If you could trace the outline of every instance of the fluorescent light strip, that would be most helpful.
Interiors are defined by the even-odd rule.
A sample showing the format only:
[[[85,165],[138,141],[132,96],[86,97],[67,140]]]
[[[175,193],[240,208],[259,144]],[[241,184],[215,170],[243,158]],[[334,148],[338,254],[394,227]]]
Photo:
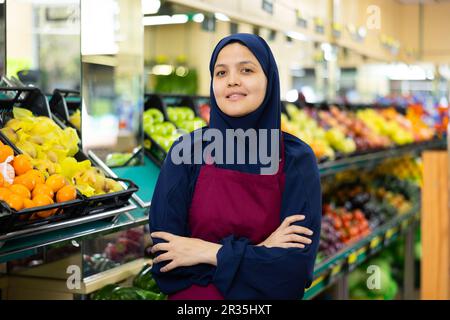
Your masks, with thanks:
[[[229,17],[226,15],[222,13],[215,13],[215,18],[218,20],[226,22],[230,21]]]
[[[287,34],[286,35],[291,38],[301,41],[306,41],[307,39],[308,38],[304,35],[298,32],[293,31],[289,31],[285,33]]]
[[[201,23],[203,22],[205,17],[204,16],[202,13],[198,13],[193,16],[193,21],[197,23]]]
[[[188,22],[188,16],[184,14],[178,14],[171,16],[167,15],[157,16],[144,16],[143,19],[143,25],[146,26],[155,25],[176,24],[182,24]]]

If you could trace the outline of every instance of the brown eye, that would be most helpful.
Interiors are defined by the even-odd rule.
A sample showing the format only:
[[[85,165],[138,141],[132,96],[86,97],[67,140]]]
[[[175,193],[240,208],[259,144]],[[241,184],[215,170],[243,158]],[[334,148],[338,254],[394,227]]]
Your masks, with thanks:
[[[218,71],[217,73],[216,71],[216,76],[220,76],[218,77],[225,75],[225,71]]]
[[[252,73],[253,71],[253,70],[248,68],[244,68],[242,71],[245,73]]]

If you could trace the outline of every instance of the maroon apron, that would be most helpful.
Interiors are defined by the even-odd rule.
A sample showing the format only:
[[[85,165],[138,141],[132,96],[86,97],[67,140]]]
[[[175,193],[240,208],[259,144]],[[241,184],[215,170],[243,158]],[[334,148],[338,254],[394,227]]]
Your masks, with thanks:
[[[265,240],[280,224],[280,216],[283,190],[285,181],[284,170],[284,145],[282,140],[281,147],[281,159],[278,171],[275,175],[264,175],[245,173],[233,170],[219,168],[212,164],[205,164],[201,169],[197,180],[189,213],[189,224],[192,238],[199,238],[210,242],[219,243],[220,240],[233,234],[238,237],[246,237],[255,245]],[[169,300],[222,300],[223,296],[212,283],[205,287],[194,285],[169,296]]]

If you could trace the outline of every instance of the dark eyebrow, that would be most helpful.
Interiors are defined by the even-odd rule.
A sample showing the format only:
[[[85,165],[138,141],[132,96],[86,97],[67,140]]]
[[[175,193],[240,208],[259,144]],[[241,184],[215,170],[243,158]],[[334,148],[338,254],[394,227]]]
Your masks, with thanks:
[[[253,64],[255,66],[257,65],[251,61],[242,61],[238,63],[238,65],[251,64]],[[222,64],[217,64],[214,68],[214,69],[220,67],[225,67],[228,65]]]
[[[248,64],[252,64],[256,66],[256,64],[251,61],[242,61],[238,63],[239,65]]]

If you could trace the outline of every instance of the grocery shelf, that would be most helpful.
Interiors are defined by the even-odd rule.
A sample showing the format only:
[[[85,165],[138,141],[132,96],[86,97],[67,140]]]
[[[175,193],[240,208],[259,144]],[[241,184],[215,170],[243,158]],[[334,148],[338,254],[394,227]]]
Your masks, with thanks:
[[[35,252],[37,248],[63,241],[81,238],[98,234],[114,232],[148,223],[148,209],[159,172],[159,168],[148,158],[144,156],[144,165],[131,167],[117,168],[112,170],[104,165],[104,163],[95,158],[95,155],[89,153],[89,156],[108,173],[115,177],[132,179],[135,183],[139,185],[139,191],[132,196],[133,202],[127,207],[103,213],[58,223],[54,223],[30,230],[18,232],[0,236],[0,263],[31,255]]]
[[[113,283],[118,283],[129,279],[137,275],[145,265],[151,263],[151,259],[141,258],[126,263],[114,268],[91,276],[83,279],[79,288],[68,288],[67,283],[67,274],[65,274],[66,266],[71,264],[70,259],[59,260],[55,262],[36,267],[37,268],[27,269],[23,272],[5,277],[4,282],[8,281],[9,285],[18,289],[35,290],[42,290],[69,295],[87,295],[98,290],[107,285]],[[41,274],[64,273],[57,277],[51,279],[38,275]],[[2,279],[0,277],[0,289]],[[42,269],[37,271],[33,269]],[[32,270],[36,275],[31,272]]]
[[[93,153],[89,150],[88,154],[91,159],[106,172],[113,177],[116,177],[128,179],[134,182],[139,188],[139,190],[131,196],[142,208],[149,207],[153,195],[160,169],[158,165],[156,164],[144,153],[144,164],[139,166],[131,166],[119,167],[112,169],[110,168]]]
[[[358,155],[351,156],[332,161],[327,161],[319,164],[320,176],[329,176],[345,170],[361,168],[372,168],[384,160],[391,158],[400,157],[407,154],[420,154],[422,151],[430,149],[447,148],[447,140],[444,138],[437,138],[429,141],[421,142],[400,146],[390,148]]]
[[[2,243],[0,250],[0,263],[31,255],[37,252],[37,248],[64,241],[78,239],[84,237],[103,234],[120,231],[126,229],[146,224],[148,221],[148,209],[135,207],[135,209],[120,213],[113,219],[93,221],[70,227],[58,230],[54,230],[29,236],[10,239]]]
[[[132,197],[134,209],[129,208],[126,212],[119,213],[112,219],[106,220],[90,221],[89,218],[69,226],[63,225],[51,230],[42,229],[30,234],[19,234],[5,238],[0,238],[0,263],[35,254],[37,248],[64,241],[113,232],[146,224],[148,220],[148,209],[160,169],[148,158],[144,157],[144,165],[136,167],[116,168],[112,170],[108,168],[103,168],[115,176],[131,179],[139,186],[139,191]],[[446,139],[437,139],[431,141],[360,155],[319,164],[321,176],[331,175],[343,170],[373,166],[388,158],[396,157],[411,153],[419,153],[423,150],[446,147]],[[362,249],[356,256],[356,263],[366,258],[363,248],[369,244],[373,246],[376,241],[383,242],[387,239],[386,234],[380,234],[387,231],[388,224],[381,229],[377,230],[371,235],[327,261],[319,264],[316,269],[314,282],[310,289],[305,293],[305,298],[313,296],[329,283],[329,273],[333,270],[332,278],[342,273],[345,268],[339,270],[339,266],[346,258],[354,259],[356,250]],[[395,219],[393,223],[399,223],[410,215],[399,216],[400,222]],[[373,247],[370,252],[378,248]],[[396,235],[395,231],[392,236]]]
[[[314,272],[314,279],[312,284],[305,292],[304,299],[311,299],[336,282],[342,276],[353,270],[358,266],[364,262],[371,256],[388,246],[402,234],[404,233],[420,219],[420,206],[417,205],[407,213],[398,216],[376,229],[368,236],[353,244],[327,259],[316,265]]]

